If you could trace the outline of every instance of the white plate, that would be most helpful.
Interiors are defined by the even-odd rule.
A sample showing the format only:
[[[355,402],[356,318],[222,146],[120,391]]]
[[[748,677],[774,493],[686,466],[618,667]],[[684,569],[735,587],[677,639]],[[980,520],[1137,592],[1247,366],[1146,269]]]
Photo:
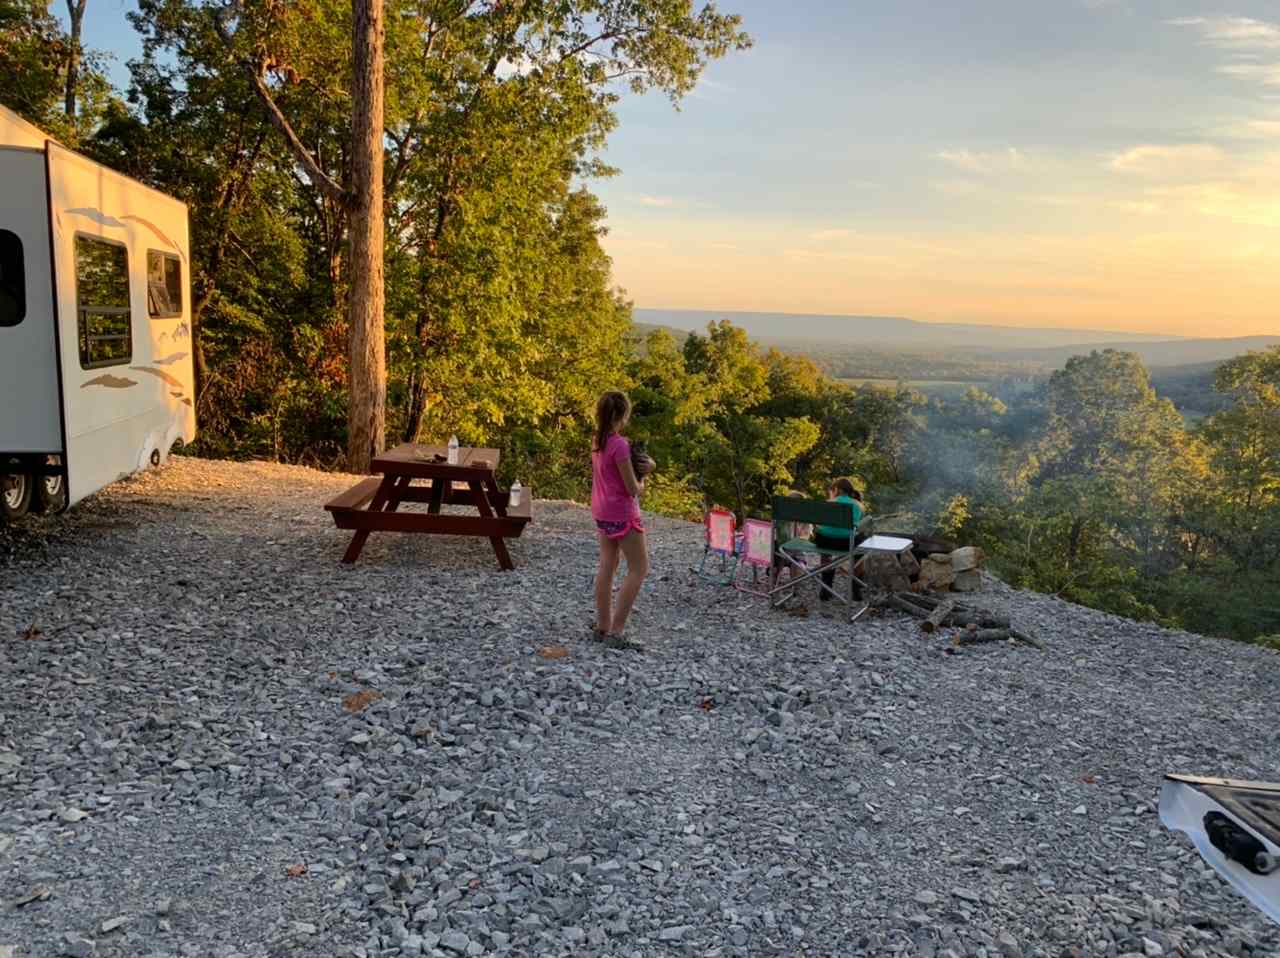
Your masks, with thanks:
[[[878,534],[872,536],[865,540],[857,547],[861,550],[872,551],[881,551],[897,553],[909,549],[913,543],[911,539]]]

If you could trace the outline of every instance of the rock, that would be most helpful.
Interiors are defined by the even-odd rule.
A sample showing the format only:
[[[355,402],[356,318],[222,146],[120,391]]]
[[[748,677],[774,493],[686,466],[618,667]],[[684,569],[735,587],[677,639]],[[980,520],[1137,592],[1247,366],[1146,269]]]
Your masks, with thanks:
[[[941,900],[939,895],[931,891],[926,890],[918,892],[913,899],[918,903],[925,906],[931,906],[936,904]]]
[[[130,921],[128,916],[119,916],[114,918],[103,921],[100,926],[100,933],[105,934],[109,934]]]
[[[665,942],[671,942],[682,941],[690,934],[694,931],[694,927],[690,925],[666,926],[659,933],[659,940]]]
[[[1000,954],[1006,958],[1023,958],[1023,950],[1016,938],[1006,931],[1001,931],[996,938],[996,944]]]
[[[977,568],[956,573],[952,582],[952,590],[958,592],[972,592],[979,591],[983,588],[981,572]]]
[[[465,933],[455,930],[451,930],[444,933],[440,939],[440,946],[450,951],[460,954],[466,953],[471,943],[470,938]]]
[[[950,553],[949,558],[953,571],[958,574],[968,571],[980,569],[985,558],[982,548],[970,546],[959,548]]]
[[[1146,937],[1142,937],[1143,954],[1148,958],[1158,958],[1165,954],[1165,950],[1158,942]]]
[[[96,953],[96,942],[73,933],[66,933],[63,937],[61,948],[59,954],[68,958],[92,958]]]
[[[929,591],[940,592],[949,591],[955,578],[955,574],[948,556],[943,555],[940,559],[930,556],[920,563],[919,582],[921,588]]]
[[[70,807],[63,810],[59,815],[60,820],[65,823],[72,824],[77,823],[88,817],[88,813],[78,808]]]

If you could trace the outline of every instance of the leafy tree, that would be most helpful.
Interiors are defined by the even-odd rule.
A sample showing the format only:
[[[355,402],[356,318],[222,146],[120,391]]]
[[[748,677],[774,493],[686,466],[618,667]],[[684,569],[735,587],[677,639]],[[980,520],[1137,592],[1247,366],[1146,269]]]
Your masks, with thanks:
[[[103,72],[103,54],[82,48],[76,6],[83,15],[83,0],[68,0],[73,32],[69,35],[50,11],[49,0],[0,0],[0,102],[69,146],[78,146],[94,131],[112,100],[110,86]]]

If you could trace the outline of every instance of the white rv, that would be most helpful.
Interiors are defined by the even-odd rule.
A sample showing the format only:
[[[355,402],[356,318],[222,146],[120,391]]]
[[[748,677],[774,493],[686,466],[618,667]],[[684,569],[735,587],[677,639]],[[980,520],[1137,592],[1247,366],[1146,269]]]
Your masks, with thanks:
[[[191,336],[187,206],[62,147],[12,112],[0,106],[0,508],[0,520],[34,509],[61,510],[121,477],[164,461],[175,444],[191,442],[195,435],[195,387]]]

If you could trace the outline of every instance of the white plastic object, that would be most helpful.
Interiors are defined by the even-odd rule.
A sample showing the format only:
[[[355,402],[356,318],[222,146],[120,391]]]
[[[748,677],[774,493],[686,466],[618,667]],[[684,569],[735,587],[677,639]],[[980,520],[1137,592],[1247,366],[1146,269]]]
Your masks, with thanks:
[[[447,463],[450,465],[457,465],[459,456],[459,443],[456,435],[452,435],[448,443],[447,450]]]
[[[522,495],[522,487],[518,480],[515,480],[509,490],[509,505],[512,507],[519,507]]]

